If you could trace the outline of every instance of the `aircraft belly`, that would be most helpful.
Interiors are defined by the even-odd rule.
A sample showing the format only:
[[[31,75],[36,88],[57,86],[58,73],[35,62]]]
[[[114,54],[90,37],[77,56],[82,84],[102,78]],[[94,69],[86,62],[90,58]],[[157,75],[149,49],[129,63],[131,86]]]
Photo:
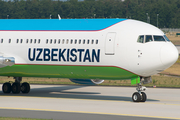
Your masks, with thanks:
[[[15,76],[30,77],[44,77],[63,78],[71,78],[88,79],[118,79],[116,80],[123,79],[129,79],[133,77],[134,77],[138,76],[130,72],[115,66],[75,66],[57,65],[14,65],[10,67],[5,67],[0,69],[0,76],[12,76],[17,77]]]

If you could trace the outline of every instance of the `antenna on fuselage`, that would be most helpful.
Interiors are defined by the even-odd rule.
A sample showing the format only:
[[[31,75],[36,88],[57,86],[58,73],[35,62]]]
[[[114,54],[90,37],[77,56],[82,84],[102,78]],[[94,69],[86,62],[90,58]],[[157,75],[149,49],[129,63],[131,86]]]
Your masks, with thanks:
[[[59,14],[58,15],[59,20],[61,20],[61,18]]]

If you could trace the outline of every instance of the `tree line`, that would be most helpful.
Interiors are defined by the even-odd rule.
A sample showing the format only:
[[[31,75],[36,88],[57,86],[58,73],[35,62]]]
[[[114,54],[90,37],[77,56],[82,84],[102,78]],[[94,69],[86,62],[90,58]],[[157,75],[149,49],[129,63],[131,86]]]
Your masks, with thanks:
[[[127,18],[134,19],[146,22],[148,22],[153,25],[162,28],[166,27],[167,28],[180,28],[180,0],[123,0],[125,1],[119,0],[86,0],[82,1],[74,0],[69,0],[65,2],[58,0],[16,0],[7,2],[2,0],[0,0],[0,19],[49,19],[50,17],[53,19],[58,19],[58,14],[63,18],[69,19],[82,18]]]

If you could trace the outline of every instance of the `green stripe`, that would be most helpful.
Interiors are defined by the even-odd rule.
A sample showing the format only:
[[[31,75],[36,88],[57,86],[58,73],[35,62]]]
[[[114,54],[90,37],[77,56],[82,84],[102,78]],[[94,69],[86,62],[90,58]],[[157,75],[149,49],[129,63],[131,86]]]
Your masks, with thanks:
[[[41,77],[58,78],[62,78],[87,79],[112,79],[117,80],[124,79],[128,79],[133,78],[138,76],[136,75],[123,69],[116,67],[98,66],[64,66],[46,65],[13,65],[12,67],[8,66],[0,69],[0,76],[4,76],[23,77]]]

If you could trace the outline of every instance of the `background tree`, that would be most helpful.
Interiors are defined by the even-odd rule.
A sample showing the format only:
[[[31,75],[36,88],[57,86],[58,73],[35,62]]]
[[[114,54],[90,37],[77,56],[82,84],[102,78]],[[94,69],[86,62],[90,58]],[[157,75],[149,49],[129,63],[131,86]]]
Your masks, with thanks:
[[[65,2],[58,0],[17,0],[6,2],[2,0],[0,0],[0,19],[13,19],[49,19],[51,14],[51,19],[56,19],[58,18],[58,14],[60,14],[61,18],[73,18],[71,19],[80,18],[127,18],[134,19],[142,21],[147,22],[147,12],[150,19],[150,24],[157,26],[157,14],[159,14],[158,19],[158,26],[162,28],[165,27],[180,28],[180,0],[124,0],[126,1],[118,0],[86,0],[82,1],[74,0],[69,0]]]

